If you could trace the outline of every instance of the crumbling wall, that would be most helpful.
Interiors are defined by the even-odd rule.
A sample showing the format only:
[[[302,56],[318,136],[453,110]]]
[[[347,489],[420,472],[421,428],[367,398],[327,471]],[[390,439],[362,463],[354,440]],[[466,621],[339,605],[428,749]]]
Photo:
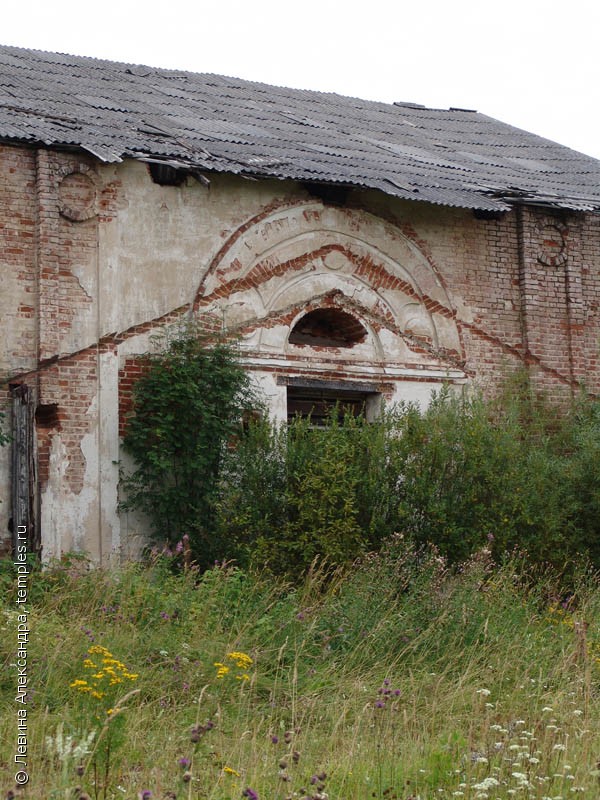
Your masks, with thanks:
[[[393,200],[375,192],[350,192],[345,207],[326,205],[307,188],[289,181],[248,181],[231,176],[211,176],[208,187],[189,177],[180,187],[154,184],[145,165],[134,161],[107,166],[71,153],[0,146],[0,281],[2,400],[8,400],[7,383],[27,383],[36,392],[37,492],[45,558],[73,549],[84,550],[99,562],[119,557],[142,532],[141,522],[117,513],[119,448],[141,355],[152,346],[152,336],[193,311],[215,326],[240,335],[242,352],[277,417],[285,418],[287,379],[307,377],[372,385],[390,400],[405,398],[424,402],[444,380],[492,385],[503,375],[526,363],[539,385],[560,397],[583,383],[593,392],[600,391],[598,352],[600,289],[600,217],[587,215],[553,215],[546,210],[518,209],[497,218],[479,219],[471,211]],[[307,311],[334,309],[356,318],[366,332],[345,348],[289,341],[289,332]],[[9,448],[0,448],[0,540],[7,548],[10,486]]]

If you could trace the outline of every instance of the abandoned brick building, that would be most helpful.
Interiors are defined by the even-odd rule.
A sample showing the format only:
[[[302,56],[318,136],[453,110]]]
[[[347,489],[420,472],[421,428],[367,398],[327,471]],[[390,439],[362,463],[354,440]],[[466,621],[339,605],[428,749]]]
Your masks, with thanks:
[[[47,558],[75,548],[102,562],[134,552],[143,533],[135,519],[118,512],[119,448],[132,385],[154,332],[189,315],[239,335],[242,352],[275,417],[345,399],[375,413],[381,399],[425,402],[442,383],[489,385],[524,364],[535,382],[552,394],[600,390],[600,162],[472,111],[430,109],[410,103],[385,104],[308,91],[290,90],[212,75],[200,75],[6,47],[0,47],[0,276],[2,405],[13,442],[0,449],[0,541],[8,551],[16,524],[27,524],[34,545]]]

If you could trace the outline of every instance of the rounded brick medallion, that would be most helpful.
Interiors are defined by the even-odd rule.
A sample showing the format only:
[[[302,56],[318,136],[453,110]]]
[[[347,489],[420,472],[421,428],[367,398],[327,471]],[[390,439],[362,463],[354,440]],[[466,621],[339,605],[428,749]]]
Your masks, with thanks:
[[[539,225],[538,232],[537,259],[541,264],[551,267],[564,265],[567,260],[567,245],[565,237],[566,227],[560,223],[549,223],[551,224]]]
[[[90,219],[96,215],[96,187],[91,177],[81,172],[73,172],[68,174],[61,180],[58,190],[59,211],[62,216],[72,221],[81,221]]]

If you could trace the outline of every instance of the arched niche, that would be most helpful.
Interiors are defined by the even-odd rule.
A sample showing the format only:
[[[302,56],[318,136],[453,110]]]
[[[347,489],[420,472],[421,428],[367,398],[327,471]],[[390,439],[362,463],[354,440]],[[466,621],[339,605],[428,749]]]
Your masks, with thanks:
[[[418,246],[397,227],[365,211],[328,207],[317,201],[281,205],[247,221],[228,238],[201,279],[194,300],[195,312],[217,314],[227,330],[241,334],[242,346],[257,365],[263,358],[284,369],[292,362],[304,369],[328,368],[343,359],[346,370],[384,370],[388,367],[441,370],[452,364],[455,368],[462,358],[463,350],[452,304],[437,270]],[[337,342],[322,343],[309,323],[336,320],[345,332]],[[353,320],[358,322],[354,342],[349,332]]]
[[[290,330],[288,340],[290,344],[301,346],[305,345],[334,348],[350,348],[364,341],[368,334],[367,330],[356,317],[343,310],[333,307],[324,307],[310,311],[301,317]]]

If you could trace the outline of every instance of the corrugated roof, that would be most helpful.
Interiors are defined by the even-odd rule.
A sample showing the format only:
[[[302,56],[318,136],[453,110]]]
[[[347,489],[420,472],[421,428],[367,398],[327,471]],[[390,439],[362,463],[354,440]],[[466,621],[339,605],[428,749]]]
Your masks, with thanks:
[[[430,109],[411,103],[386,104],[327,93],[283,88],[216,75],[191,73],[4,46],[0,46],[0,139],[59,147],[81,148],[104,162],[117,162],[126,158],[163,160],[191,169],[372,188],[400,198],[465,208],[503,212],[519,201],[588,212],[600,210],[600,161],[476,112],[457,109]]]

